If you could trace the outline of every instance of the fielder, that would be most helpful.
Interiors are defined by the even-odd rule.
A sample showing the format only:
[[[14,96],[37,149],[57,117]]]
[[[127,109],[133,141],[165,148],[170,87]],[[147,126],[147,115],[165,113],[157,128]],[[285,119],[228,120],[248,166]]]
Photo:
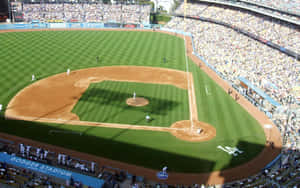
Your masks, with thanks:
[[[145,117],[147,122],[150,122],[151,121],[151,117],[149,115],[145,115],[147,116]]]
[[[71,74],[70,73],[70,69],[68,67],[67,71],[67,75]]]
[[[35,75],[33,73],[32,78],[31,82],[32,81],[36,80],[35,79]]]
[[[134,91],[133,96],[134,101],[136,98],[136,93]]]
[[[166,58],[164,56],[163,61],[165,64],[166,62]]]

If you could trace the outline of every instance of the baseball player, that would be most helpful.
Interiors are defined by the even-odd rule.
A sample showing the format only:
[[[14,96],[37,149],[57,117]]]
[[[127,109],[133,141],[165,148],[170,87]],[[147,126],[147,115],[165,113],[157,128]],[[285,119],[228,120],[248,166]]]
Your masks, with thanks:
[[[163,61],[165,64],[166,62],[166,58],[164,56]]]
[[[44,152],[43,148],[41,148],[40,153],[40,158],[42,161],[44,156]]]
[[[165,168],[164,166],[162,170],[165,175],[168,167],[166,165]]]
[[[134,91],[133,95],[133,99],[136,99],[136,93]]]
[[[26,145],[26,154],[28,158],[30,154],[30,148],[32,147],[28,145],[27,147]]]
[[[33,73],[32,78],[31,82],[32,81],[36,80],[35,79],[35,75]]]
[[[25,154],[24,156],[25,150],[25,148],[23,144],[22,143],[19,145],[20,149],[20,152],[24,158]]]
[[[239,98],[238,94],[235,94],[235,99],[236,101],[240,99]]]
[[[147,117],[145,117],[147,122],[149,123],[151,119],[152,118],[148,115],[145,116]]]
[[[36,151],[36,157],[39,158],[40,153],[41,149],[39,148],[37,148]]]
[[[61,156],[62,158],[61,154],[58,154],[58,156],[57,161],[58,159],[58,164],[61,164]]]
[[[65,165],[66,165],[66,155],[62,154],[61,157],[62,155],[62,164]]]
[[[67,75],[71,74],[70,73],[70,69],[68,67],[67,71]]]
[[[2,110],[2,104],[0,104],[0,113]]]
[[[95,171],[95,162],[91,162],[91,172],[94,173]]]

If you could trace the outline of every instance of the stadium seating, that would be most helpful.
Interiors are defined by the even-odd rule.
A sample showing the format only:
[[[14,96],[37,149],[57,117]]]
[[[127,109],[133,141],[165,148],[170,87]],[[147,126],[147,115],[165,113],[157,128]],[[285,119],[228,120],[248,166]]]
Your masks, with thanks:
[[[116,4],[112,5],[91,3],[93,4],[86,3],[80,4],[73,3],[55,4],[54,3],[50,4],[45,3],[41,4],[28,4],[24,3],[21,12],[23,13],[25,22],[31,22],[37,20],[41,22],[106,22],[129,23],[149,23],[150,15],[150,5],[130,5]]]

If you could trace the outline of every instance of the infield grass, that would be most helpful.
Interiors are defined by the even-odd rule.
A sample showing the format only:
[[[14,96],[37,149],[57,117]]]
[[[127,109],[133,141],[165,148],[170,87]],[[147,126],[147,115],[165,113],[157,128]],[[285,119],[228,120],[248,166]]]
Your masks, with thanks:
[[[115,123],[126,124],[160,126],[168,127],[174,122],[182,120],[189,119],[189,113],[188,94],[187,90],[178,88],[172,85],[153,84],[149,84],[126,82],[108,81],[104,81],[99,83],[90,85],[72,111],[80,117],[80,120],[87,121]],[[141,107],[128,106],[125,100],[132,97],[135,91],[138,97],[143,97],[149,101],[148,105]],[[150,116],[152,120],[148,123],[145,118],[146,114]]]
[[[0,120],[0,131],[93,154],[154,169],[161,169],[166,164],[171,171],[186,172],[206,172],[234,167],[246,162],[256,156],[264,148],[265,138],[263,130],[256,120],[252,117],[238,104],[230,97],[201,70],[191,61],[189,69],[193,73],[199,120],[209,123],[217,129],[217,136],[212,140],[205,142],[195,143],[179,140],[169,133],[137,130],[128,130],[92,127],[52,124],[17,121]],[[0,104],[6,106],[11,98],[20,90],[31,83],[31,75],[35,74],[39,79],[63,72],[70,68],[71,70],[101,66],[131,65],[140,66],[153,66],[185,70],[185,61],[183,40],[174,36],[160,33],[146,32],[112,31],[37,31],[33,32],[0,33]],[[158,118],[160,125],[166,125],[177,118],[187,118],[187,111],[186,106],[188,102],[183,93],[180,99],[181,103],[176,111],[182,111],[182,114],[172,117],[172,109],[166,109],[165,114]],[[163,103],[168,100],[177,101],[178,93],[167,87],[156,89],[157,93],[152,93]],[[217,148],[218,145],[224,146],[237,147],[245,152],[235,157]],[[61,130],[61,129],[82,132],[83,136],[64,134],[49,134],[49,130]],[[92,104],[87,109],[99,104],[100,97],[85,97]],[[79,115],[83,118],[97,120],[98,112],[91,112],[91,117],[85,117],[79,109]],[[112,103],[111,110],[118,109],[114,112],[123,108]],[[116,121],[110,118],[111,113],[102,113],[104,118]],[[125,109],[123,115],[132,116],[132,112]],[[116,92],[117,88],[109,87],[110,82],[107,86],[109,91]],[[129,88],[137,91],[139,87],[133,84]],[[100,62],[96,62],[96,56],[100,56]],[[162,63],[165,56],[168,63]],[[95,88],[105,87],[101,85],[95,85]],[[167,90],[162,94],[162,90]]]

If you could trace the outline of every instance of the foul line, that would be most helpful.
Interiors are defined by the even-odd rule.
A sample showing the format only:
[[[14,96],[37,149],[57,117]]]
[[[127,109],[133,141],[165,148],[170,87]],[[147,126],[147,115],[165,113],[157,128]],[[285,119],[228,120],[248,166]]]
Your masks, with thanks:
[[[184,39],[185,55],[186,70],[187,76],[188,89],[189,101],[190,116],[191,126],[191,130],[193,130],[194,126],[193,118],[194,116],[193,117],[192,100],[192,96],[190,84],[189,71],[188,62],[187,55],[186,42],[185,37],[184,35]]]
[[[125,129],[142,130],[157,131],[161,131],[168,132],[176,130],[183,130],[186,128],[179,128],[163,127],[155,126],[139,125],[119,124],[115,123],[111,123],[93,122],[89,121],[71,120],[60,119],[48,118],[33,117],[25,116],[10,116],[5,118],[10,119],[21,120],[32,121],[41,122],[52,123],[67,124],[85,126],[92,126],[101,127],[114,128]]]

